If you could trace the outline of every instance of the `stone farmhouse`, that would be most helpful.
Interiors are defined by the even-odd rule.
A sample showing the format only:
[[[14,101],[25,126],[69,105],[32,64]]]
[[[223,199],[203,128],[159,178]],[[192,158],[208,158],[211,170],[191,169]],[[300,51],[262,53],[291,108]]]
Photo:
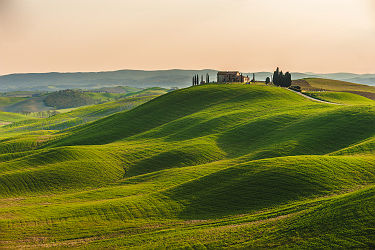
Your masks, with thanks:
[[[241,73],[237,71],[221,71],[217,73],[217,83],[245,83],[250,82],[250,78],[247,76],[243,76],[242,73]]]

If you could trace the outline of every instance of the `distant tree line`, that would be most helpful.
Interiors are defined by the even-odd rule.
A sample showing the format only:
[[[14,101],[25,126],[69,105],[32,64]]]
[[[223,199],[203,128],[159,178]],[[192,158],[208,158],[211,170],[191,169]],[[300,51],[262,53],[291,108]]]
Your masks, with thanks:
[[[277,68],[273,75],[273,83],[275,86],[286,87],[290,87],[292,83],[291,73],[287,72],[285,74]]]

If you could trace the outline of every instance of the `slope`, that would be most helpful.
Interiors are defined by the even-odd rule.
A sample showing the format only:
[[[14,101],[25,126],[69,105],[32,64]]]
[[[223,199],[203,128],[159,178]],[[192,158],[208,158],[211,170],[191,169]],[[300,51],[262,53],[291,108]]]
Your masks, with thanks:
[[[27,119],[27,117],[23,115],[19,114],[10,113],[6,112],[1,112],[0,110],[0,124],[3,125],[8,123],[13,122],[19,121]]]
[[[356,94],[344,92],[307,92],[303,93],[314,98],[330,102],[343,104],[350,105],[375,105],[375,101],[374,101],[370,99]]]
[[[72,110],[72,111],[61,113],[45,119],[33,120],[15,123],[10,126],[5,127],[2,129],[8,132],[13,131],[48,130],[60,130],[65,129],[88,122],[94,121],[114,113],[131,109],[144,103],[158,96],[166,93],[166,90],[162,89],[154,90],[156,89],[146,89],[134,94],[130,94],[128,97],[122,98],[116,101],[108,102],[101,104],[87,106]]]
[[[318,78],[304,78],[303,80],[307,82],[309,84],[314,88],[327,90],[332,91],[343,91],[347,92],[352,91],[361,91],[366,92],[375,93],[375,87],[366,85],[353,83],[349,82],[335,80]]]

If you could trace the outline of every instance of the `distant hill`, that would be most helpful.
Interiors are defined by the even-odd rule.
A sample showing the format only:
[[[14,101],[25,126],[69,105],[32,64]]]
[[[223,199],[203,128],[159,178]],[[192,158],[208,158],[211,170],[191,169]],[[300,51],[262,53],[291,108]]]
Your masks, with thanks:
[[[158,86],[159,87],[186,87],[191,85],[191,77],[195,74],[204,75],[208,73],[214,82],[216,79],[217,70],[182,70],[174,69],[172,70],[144,71],[142,70],[125,70],[102,72],[88,72],[66,73],[59,73],[55,72],[47,73],[15,74],[0,76],[0,92],[19,90],[34,90],[54,91],[58,90],[79,88],[84,89],[92,89],[122,86],[126,86],[142,88]],[[314,77],[325,78],[337,80],[342,80],[364,84],[375,85],[375,74],[368,74],[362,75],[347,73],[321,74],[309,73],[301,73],[296,72],[292,73],[293,79],[309,78]],[[264,80],[267,76],[271,76],[272,72],[255,72],[256,80]],[[250,76],[252,72],[243,73]]]
[[[44,100],[45,96],[40,96],[42,97],[34,97],[26,98],[23,100],[1,108],[5,111],[7,112],[22,113],[35,112],[39,112],[51,110],[54,108],[45,105]]]
[[[56,91],[49,93],[43,93],[39,95],[27,97],[0,97],[0,110],[8,112],[21,113],[40,112],[54,110],[75,108],[88,105],[105,103],[136,95],[141,96],[160,95],[166,93],[171,90],[157,87],[142,89],[129,87],[123,86],[125,87],[119,87],[96,89],[90,91],[86,91],[75,89],[71,89]]]
[[[119,70],[121,71],[103,72],[73,73],[54,73],[20,74],[16,74],[0,76],[0,91],[27,90],[44,90],[51,91],[67,89],[74,89],[78,88],[83,89],[93,89],[109,87],[126,86],[141,88],[154,87],[185,87],[190,85],[192,75],[197,73],[204,74],[208,73],[212,76],[216,74],[217,71],[211,70],[204,70],[200,71],[190,70],[174,70],[152,71],[130,70]]]

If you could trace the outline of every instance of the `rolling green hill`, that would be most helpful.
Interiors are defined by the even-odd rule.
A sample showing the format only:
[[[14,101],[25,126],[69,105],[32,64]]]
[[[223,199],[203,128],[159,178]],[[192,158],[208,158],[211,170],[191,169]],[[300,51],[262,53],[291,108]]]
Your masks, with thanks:
[[[362,96],[369,99],[375,100],[375,87],[366,85],[359,84],[343,81],[325,79],[317,78],[306,78],[302,79],[293,81],[293,85],[299,85],[303,90],[310,91],[314,91],[318,90],[319,91],[323,90],[323,91],[346,92],[351,93]]]
[[[114,88],[106,88],[90,91],[85,91],[73,89],[74,90],[69,89],[48,93],[34,93],[34,95],[21,92],[16,92],[6,93],[6,95],[12,95],[16,96],[20,95],[25,97],[14,97],[8,96],[0,97],[0,110],[3,110],[7,112],[20,113],[29,113],[42,112],[52,110],[56,110],[67,109],[96,104],[101,104],[107,102],[114,101],[134,95],[153,95],[166,93],[169,90],[161,88],[153,88],[143,89],[128,87],[118,87]]]
[[[24,97],[14,97],[0,96],[0,110],[1,110],[6,106],[8,106],[16,103],[21,101],[25,99]]]
[[[319,98],[340,102],[347,105],[334,105],[315,102],[293,92],[278,87],[235,85],[205,85],[174,91],[151,100],[133,109],[118,112],[74,126],[59,126],[68,117],[83,116],[92,117],[95,111],[102,112],[98,105],[91,107],[93,111],[78,109],[49,119],[53,131],[39,131],[48,127],[39,123],[17,123],[3,130],[5,134],[0,139],[0,243],[9,247],[31,247],[145,248],[266,248],[271,247],[292,248],[371,248],[375,246],[374,230],[375,212],[375,159],[374,155],[375,125],[375,106],[372,101],[346,93],[323,93]],[[123,103],[102,104],[103,110]]]
[[[19,114],[5,112],[1,112],[0,110],[0,124],[3,125],[7,123],[10,123],[27,119],[27,117],[23,115]]]
[[[367,105],[365,104],[374,105],[375,101],[372,100],[368,98],[355,94],[344,92],[306,92],[304,93],[314,98],[330,102],[343,104],[350,105],[362,105],[360,104]]]
[[[39,112],[51,110],[54,108],[46,106],[44,102],[43,103],[44,98],[43,96],[41,97],[34,97],[26,98],[23,100],[19,102],[14,103],[10,105],[3,107],[4,111],[9,112],[17,113],[34,112]]]
[[[103,103],[104,104],[91,105],[75,109],[49,117],[45,119],[31,120],[17,122],[3,128],[3,131],[24,131],[47,130],[60,130],[65,129],[85,123],[97,120],[117,112],[129,110],[146,102],[162,94],[163,92],[142,91],[140,95],[134,95],[115,101]]]
[[[334,80],[318,78],[305,78],[301,80],[307,82],[310,86],[314,88],[323,89],[331,91],[346,91],[344,92],[353,91],[361,91],[375,93],[375,87],[371,86],[353,83],[349,82]],[[295,81],[298,83],[299,81],[300,80]]]

